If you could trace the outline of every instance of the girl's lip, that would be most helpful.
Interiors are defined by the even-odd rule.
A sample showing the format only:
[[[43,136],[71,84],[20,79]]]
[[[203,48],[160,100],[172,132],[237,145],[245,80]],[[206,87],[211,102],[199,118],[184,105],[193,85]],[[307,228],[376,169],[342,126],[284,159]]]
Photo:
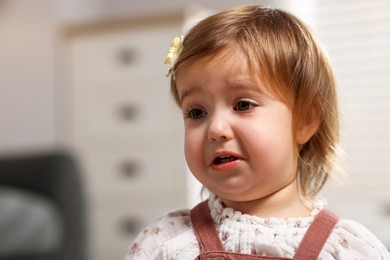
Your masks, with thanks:
[[[218,151],[213,155],[211,160],[210,163],[211,166],[215,166],[216,165],[215,163],[217,159],[217,158],[226,157],[233,157],[237,160],[234,161],[241,161],[243,159],[242,156],[236,153],[228,151]]]

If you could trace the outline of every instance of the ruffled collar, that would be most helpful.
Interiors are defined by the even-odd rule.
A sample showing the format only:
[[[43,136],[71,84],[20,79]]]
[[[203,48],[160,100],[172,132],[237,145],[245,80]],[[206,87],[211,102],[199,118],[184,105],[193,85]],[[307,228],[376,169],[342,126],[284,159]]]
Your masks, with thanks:
[[[320,210],[324,208],[327,204],[325,199],[317,198],[314,202],[314,207],[309,217],[283,218],[279,218],[273,217],[267,218],[263,218],[252,215],[244,214],[240,212],[228,207],[224,207],[220,198],[213,194],[210,194],[208,203],[210,210],[211,208],[210,214],[214,221],[218,225],[226,224],[247,225],[259,225],[271,228],[272,227],[297,227],[297,225],[300,227],[308,227],[311,223]]]

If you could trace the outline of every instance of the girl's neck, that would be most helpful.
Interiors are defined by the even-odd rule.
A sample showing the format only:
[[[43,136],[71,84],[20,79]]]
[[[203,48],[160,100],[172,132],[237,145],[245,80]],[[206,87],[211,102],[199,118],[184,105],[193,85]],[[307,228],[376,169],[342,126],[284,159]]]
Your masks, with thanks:
[[[298,191],[295,192],[290,190],[282,190],[277,192],[266,197],[261,198],[249,201],[228,201],[221,198],[222,202],[224,206],[233,208],[235,210],[239,211],[244,214],[254,215],[260,217],[266,218],[268,217],[287,218],[302,217],[306,217],[310,215],[313,208],[312,201],[308,198],[300,195]]]

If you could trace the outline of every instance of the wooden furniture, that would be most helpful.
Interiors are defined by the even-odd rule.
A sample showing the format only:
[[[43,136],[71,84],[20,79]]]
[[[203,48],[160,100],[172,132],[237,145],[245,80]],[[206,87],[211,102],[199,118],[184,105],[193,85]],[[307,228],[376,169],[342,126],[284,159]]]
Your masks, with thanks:
[[[122,259],[129,244],[141,228],[167,211],[186,206],[186,168],[183,153],[182,116],[170,95],[169,79],[164,76],[169,67],[163,63],[172,38],[180,33],[182,22],[180,16],[118,22],[109,22],[96,25],[74,27],[66,30],[63,45],[65,52],[63,56],[68,74],[63,83],[66,102],[64,102],[66,123],[63,130],[70,146],[80,159],[87,190],[91,259],[97,260]]]

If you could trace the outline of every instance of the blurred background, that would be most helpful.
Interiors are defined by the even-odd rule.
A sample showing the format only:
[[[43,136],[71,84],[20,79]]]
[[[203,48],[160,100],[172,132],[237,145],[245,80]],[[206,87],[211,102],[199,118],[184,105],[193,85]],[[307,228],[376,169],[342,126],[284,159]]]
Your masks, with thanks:
[[[141,228],[161,214],[176,208],[193,207],[200,199],[200,185],[192,179],[186,167],[182,150],[183,129],[180,114],[169,94],[169,81],[164,75],[169,68],[163,64],[171,40],[186,31],[194,22],[215,11],[242,4],[260,4],[285,9],[297,15],[311,26],[326,48],[336,71],[342,115],[342,132],[341,145],[344,151],[339,161],[348,174],[341,185],[336,181],[329,182],[323,193],[332,208],[342,217],[355,219],[367,227],[390,249],[390,2],[386,0],[318,0],[232,1],[206,1],[168,0],[164,1],[102,0],[0,0],[0,259],[34,259],[93,260],[122,259],[130,242]]]

